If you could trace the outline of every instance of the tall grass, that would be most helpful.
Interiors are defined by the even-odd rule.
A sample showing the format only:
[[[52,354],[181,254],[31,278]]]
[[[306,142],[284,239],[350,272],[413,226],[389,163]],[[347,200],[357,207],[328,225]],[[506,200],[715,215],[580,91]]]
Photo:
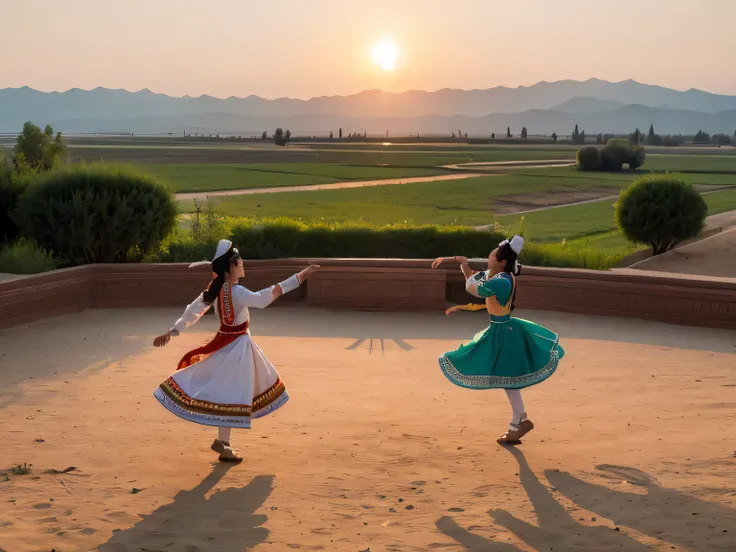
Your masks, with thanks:
[[[59,266],[58,261],[46,250],[35,245],[34,243],[22,240],[18,240],[13,244],[0,249],[0,272],[14,274],[34,274],[55,269]]]

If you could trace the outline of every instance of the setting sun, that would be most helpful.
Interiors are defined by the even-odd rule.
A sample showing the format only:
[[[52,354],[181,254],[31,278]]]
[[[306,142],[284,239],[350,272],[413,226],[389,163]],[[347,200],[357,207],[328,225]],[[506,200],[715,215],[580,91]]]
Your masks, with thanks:
[[[393,42],[387,41],[383,41],[374,45],[371,52],[371,56],[374,63],[384,70],[389,71],[395,69],[397,59],[399,55],[399,49]]]

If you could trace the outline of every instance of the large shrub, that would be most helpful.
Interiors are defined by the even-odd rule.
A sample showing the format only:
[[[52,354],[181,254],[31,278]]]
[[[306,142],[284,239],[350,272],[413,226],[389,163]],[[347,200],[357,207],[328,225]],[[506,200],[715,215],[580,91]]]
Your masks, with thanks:
[[[68,169],[55,170],[41,175],[29,186],[17,207],[15,220],[19,223],[23,236],[34,240],[42,247],[63,258],[71,265],[137,260],[157,248],[160,243],[174,228],[177,210],[176,202],[169,190],[152,178],[135,172],[128,168],[78,165]]]
[[[600,169],[601,160],[599,149],[593,146],[589,146],[580,149],[577,151],[576,158],[578,169],[582,171],[595,171]]]
[[[682,241],[695,237],[702,231],[707,211],[706,203],[697,191],[683,180],[670,174],[649,176],[639,179],[621,193],[618,201],[615,206],[615,222],[627,239],[635,243],[649,244],[654,255],[663,253]]]
[[[628,165],[629,170],[634,170],[642,166],[645,161],[645,152],[643,147],[631,144],[628,140],[609,140],[607,144],[602,149],[600,153],[601,157],[601,170],[614,172],[622,170],[623,165]]]
[[[11,243],[19,234],[19,228],[12,216],[12,213],[16,206],[25,188],[26,180],[13,174],[12,168],[4,159],[0,158],[0,243]]]

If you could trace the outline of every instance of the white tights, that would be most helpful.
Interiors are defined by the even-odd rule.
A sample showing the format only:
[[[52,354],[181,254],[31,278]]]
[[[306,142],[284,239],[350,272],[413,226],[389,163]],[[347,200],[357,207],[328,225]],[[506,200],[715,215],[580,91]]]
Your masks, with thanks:
[[[525,408],[520,389],[505,389],[507,396],[512,408],[512,419],[510,424],[512,429],[515,425],[517,428],[525,414]],[[218,439],[225,443],[229,443],[230,441],[231,428],[227,427],[218,427]]]
[[[230,438],[231,428],[227,427],[219,427],[218,430],[218,439],[221,441],[225,443],[229,443],[230,442]]]
[[[512,419],[510,425],[512,429],[520,424],[525,414],[525,408],[520,389],[505,389],[508,398],[512,408]]]

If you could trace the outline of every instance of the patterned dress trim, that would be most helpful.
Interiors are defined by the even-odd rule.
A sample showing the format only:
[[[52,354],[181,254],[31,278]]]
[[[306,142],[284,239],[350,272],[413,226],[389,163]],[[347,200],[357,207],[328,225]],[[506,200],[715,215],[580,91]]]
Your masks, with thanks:
[[[438,358],[441,369],[447,378],[452,382],[459,386],[471,389],[514,388],[523,388],[542,382],[554,373],[559,363],[559,351],[555,348],[550,353],[550,361],[542,369],[530,374],[517,376],[469,375],[465,375],[458,371],[449,359],[443,355]]]

